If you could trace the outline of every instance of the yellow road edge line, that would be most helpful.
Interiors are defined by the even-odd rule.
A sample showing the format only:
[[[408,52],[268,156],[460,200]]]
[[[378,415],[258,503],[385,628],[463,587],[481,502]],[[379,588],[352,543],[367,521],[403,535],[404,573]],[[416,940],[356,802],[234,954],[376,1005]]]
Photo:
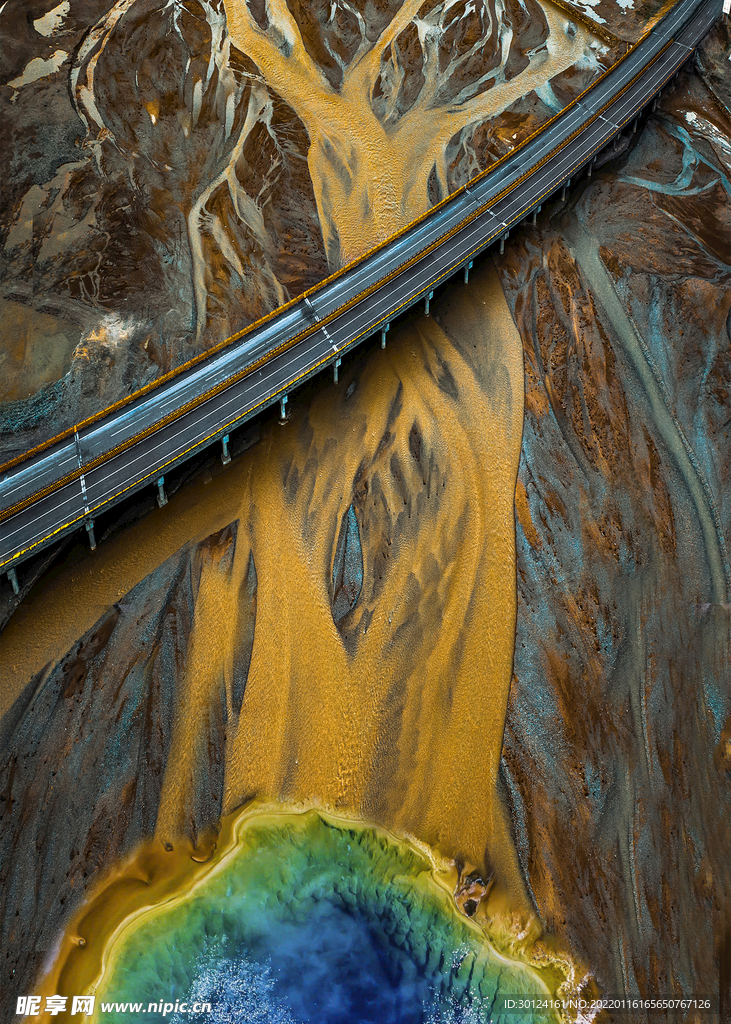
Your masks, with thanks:
[[[516,147],[498,159],[438,203],[360,256],[309,288],[217,344],[195,356],[123,398],[41,443],[0,465],[0,473],[8,470],[71,436],[76,432],[103,419],[141,397],[147,394],[233,344],[262,325],[279,316],[305,298],[314,294],[402,236],[480,181],[520,151],[561,116],[578,104],[583,97],[626,60],[629,55],[649,36],[654,28],[671,10],[665,9],[635,43],[628,47],[627,52],[603,72],[568,104],[529,135]],[[550,1],[568,13],[562,2]],[[591,30],[601,38],[601,34],[591,22]],[[577,19],[584,23],[583,19],[576,15]],[[615,45],[621,45],[622,41],[618,40]]]
[[[108,461],[242,380],[274,357],[286,351],[333,320],[435,250],[515,189],[590,125],[660,59],[673,42],[671,38],[646,66],[640,71],[587,121],[568,136],[537,163],[488,202],[471,213],[455,227],[375,283],[353,297],[335,311],[282,344],[202,395],[190,400],[161,419],[88,463],[12,506],[0,512],[0,522],[4,521],[55,491]],[[163,468],[222,432],[242,417],[237,417],[225,426],[219,428],[155,470],[106,499],[98,508],[158,473]],[[299,381],[330,361],[334,353],[319,361],[302,374],[247,410],[243,415],[248,415],[282,391],[296,386]],[[342,353],[363,336],[373,333],[378,325],[412,303],[413,296],[350,340],[337,354]],[[481,242],[470,254],[461,257],[427,287],[439,283],[468,258],[485,247]],[[0,567],[17,558],[29,548],[0,563]],[[552,191],[555,186],[551,185],[538,197],[539,200]],[[48,535],[53,537],[63,526]],[[80,516],[66,524],[71,526]],[[578,161],[571,170],[579,166]]]

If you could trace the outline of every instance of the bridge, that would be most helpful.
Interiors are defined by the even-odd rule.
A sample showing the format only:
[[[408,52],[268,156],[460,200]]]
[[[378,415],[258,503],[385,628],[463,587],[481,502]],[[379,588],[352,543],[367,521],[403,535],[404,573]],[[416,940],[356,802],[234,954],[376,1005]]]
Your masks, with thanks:
[[[269,406],[279,404],[283,419],[291,390],[325,369],[332,368],[336,383],[342,356],[363,341],[378,334],[384,346],[391,321],[408,307],[423,302],[427,313],[435,287],[459,272],[467,279],[475,257],[494,243],[503,246],[510,230],[532,214],[534,218],[547,198],[569,186],[579,173],[590,173],[597,155],[632,124],[686,61],[720,14],[722,0],[681,0],[613,67],[526,142],[383,245],[217,347],[105,411],[0,467],[0,567],[17,590],[16,566],[71,531],[86,528],[93,549],[95,516],[144,487],[156,487],[160,504],[166,503],[165,474],[211,444],[220,444],[223,461],[229,461],[229,434]]]

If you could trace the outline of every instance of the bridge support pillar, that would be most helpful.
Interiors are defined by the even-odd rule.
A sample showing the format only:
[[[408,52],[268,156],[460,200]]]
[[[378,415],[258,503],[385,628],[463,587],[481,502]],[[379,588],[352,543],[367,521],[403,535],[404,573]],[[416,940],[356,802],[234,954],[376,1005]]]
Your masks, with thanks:
[[[285,422],[286,418],[286,405],[288,400],[288,396],[286,394],[281,397],[280,402],[280,422]]]
[[[588,165],[588,173],[587,178],[591,178],[593,170],[594,162],[594,157],[592,157]]]
[[[96,550],[97,545],[95,537],[94,528],[94,519],[90,519],[85,522],[85,526],[87,533],[91,552],[92,551]]]
[[[7,576],[12,588],[14,595],[17,596],[19,595],[19,586],[16,572],[15,568],[11,568],[7,572]]]
[[[467,284],[469,279],[469,273],[473,266],[473,260],[471,260],[464,266],[464,283]]]
[[[385,349],[386,345],[386,335],[390,327],[390,323],[386,323],[381,329],[381,349]]]
[[[509,235],[509,231],[505,231],[500,238],[500,248],[499,250],[500,254],[504,254],[505,242]]]
[[[164,506],[169,502],[164,487],[164,477],[160,477],[157,481],[158,494],[157,495],[157,501],[158,507],[162,508]]]
[[[229,450],[229,434],[223,436],[222,441],[222,447],[221,460],[223,465],[228,465],[231,461],[231,456]]]
[[[425,300],[425,315],[429,317],[430,309],[430,302],[433,297],[433,291],[429,291]]]
[[[543,206],[539,204],[538,206],[534,208],[532,215],[532,224],[535,226],[537,222],[537,216],[540,212]]]
[[[568,188],[570,187],[571,183],[570,177],[564,184],[562,188],[561,198],[563,202],[566,200]]]
[[[635,134],[638,126],[638,118],[635,118],[633,122],[632,129],[632,133]]]
[[[333,365],[333,371],[334,383],[336,384],[338,383],[339,375],[338,371],[342,361],[339,356],[335,361]]]

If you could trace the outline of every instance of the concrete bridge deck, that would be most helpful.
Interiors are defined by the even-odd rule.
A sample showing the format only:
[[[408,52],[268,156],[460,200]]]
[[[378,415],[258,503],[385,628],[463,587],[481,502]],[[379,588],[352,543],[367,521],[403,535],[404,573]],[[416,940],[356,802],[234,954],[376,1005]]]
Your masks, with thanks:
[[[24,560],[71,531],[86,526],[93,543],[93,517],[143,487],[157,486],[164,501],[164,473],[212,443],[222,442],[225,458],[227,434],[276,402],[284,407],[291,390],[329,366],[337,370],[343,354],[374,334],[384,335],[392,319],[415,302],[428,302],[435,287],[457,272],[468,274],[473,258],[495,242],[502,245],[509,230],[570,182],[633,120],[682,66],[722,11],[721,0],[681,0],[626,57],[519,149],[378,250],[238,336],[232,343],[205,357],[117,409],[0,468],[0,567],[15,585],[14,569]]]

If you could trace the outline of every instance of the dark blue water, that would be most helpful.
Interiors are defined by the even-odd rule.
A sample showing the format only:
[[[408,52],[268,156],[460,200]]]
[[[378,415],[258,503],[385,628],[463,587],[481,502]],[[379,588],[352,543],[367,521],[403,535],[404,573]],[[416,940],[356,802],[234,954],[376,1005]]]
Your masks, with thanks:
[[[246,949],[232,957],[207,956],[191,992],[196,1000],[212,1002],[213,1016],[201,1016],[200,1020],[224,1024],[235,1021],[280,1024],[417,1024],[438,1019],[436,994],[439,979],[428,976],[407,952],[391,943],[383,931],[367,919],[328,902],[317,903],[310,918],[304,922],[272,921],[272,926],[250,936]],[[188,1015],[181,1020],[197,1020]],[[481,1014],[471,1018],[482,1021]]]
[[[136,926],[122,943],[100,999],[143,1002],[143,1013],[104,1016],[112,1024],[137,1024],[157,1018],[146,1013],[148,1002],[188,1004],[187,1012],[171,1012],[166,1019],[177,1024],[476,1024],[501,1018],[490,1010],[497,993],[538,993],[540,983],[532,972],[498,958],[459,914],[442,891],[428,881],[430,865],[414,850],[394,844],[370,829],[334,827],[312,813],[293,823],[247,830],[234,856],[194,891]],[[190,1013],[193,1003],[209,1003],[211,1011]]]

